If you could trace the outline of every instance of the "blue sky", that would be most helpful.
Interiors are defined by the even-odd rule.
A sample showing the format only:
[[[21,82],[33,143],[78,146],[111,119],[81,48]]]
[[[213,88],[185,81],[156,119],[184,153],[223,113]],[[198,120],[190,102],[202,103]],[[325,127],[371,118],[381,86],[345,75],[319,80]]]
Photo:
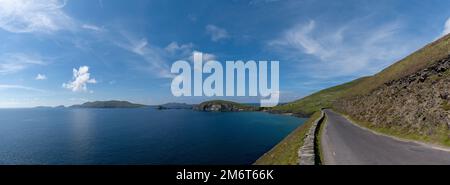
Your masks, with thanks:
[[[338,1],[324,0],[258,0],[204,1],[96,0],[0,0],[0,107],[20,107],[70,105],[88,101],[117,99],[149,104],[158,104],[168,102],[180,102],[195,103],[214,98],[196,97],[173,97],[170,90],[170,65],[177,60],[190,58],[193,52],[200,51],[219,61],[234,60],[280,60],[280,97],[283,102],[297,99],[321,89],[352,80],[356,78],[373,74],[446,33],[450,33],[450,1],[431,0],[427,1],[397,0],[342,0]],[[256,98],[248,97],[222,98],[243,102],[257,102]]]

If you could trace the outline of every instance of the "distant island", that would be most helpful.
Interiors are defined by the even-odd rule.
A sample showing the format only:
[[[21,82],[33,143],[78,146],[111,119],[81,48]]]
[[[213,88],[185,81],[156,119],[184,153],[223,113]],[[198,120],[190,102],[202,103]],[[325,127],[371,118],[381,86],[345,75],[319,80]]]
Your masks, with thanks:
[[[87,102],[80,105],[73,105],[68,108],[140,108],[149,107],[149,106],[141,104],[137,104],[126,101],[122,101],[113,100],[109,101],[101,101]]]
[[[233,112],[252,111],[260,111],[261,109],[260,107],[242,104],[230,101],[220,100],[214,100],[212,101],[207,101],[193,107],[193,109],[198,111],[215,112]]]
[[[193,105],[184,103],[168,103],[160,105],[152,106],[132,103],[127,101],[122,101],[113,100],[109,101],[101,101],[87,102],[80,105],[73,105],[67,108],[146,108],[144,107],[150,108],[154,108],[159,110],[176,109],[186,109],[198,111],[213,112],[232,112],[253,111],[261,111],[262,109],[256,106],[248,105],[234,102],[230,101],[220,100],[207,101],[197,105]]]
[[[183,103],[167,103],[165,104],[159,105],[158,104],[157,109],[185,109],[192,109],[193,107],[194,106],[189,104]]]
[[[270,109],[261,108],[252,104],[246,104],[229,101],[222,100],[218,100],[206,101],[196,105],[184,103],[175,103],[175,102],[158,105],[146,105],[142,104],[132,103],[128,101],[111,100],[109,101],[95,101],[87,102],[82,104],[78,104],[66,107],[62,105],[53,107],[47,106],[43,106],[33,107],[41,109],[54,108],[100,108],[104,109],[119,108],[151,108],[159,110],[180,109],[209,112],[237,112],[260,111],[270,111]]]

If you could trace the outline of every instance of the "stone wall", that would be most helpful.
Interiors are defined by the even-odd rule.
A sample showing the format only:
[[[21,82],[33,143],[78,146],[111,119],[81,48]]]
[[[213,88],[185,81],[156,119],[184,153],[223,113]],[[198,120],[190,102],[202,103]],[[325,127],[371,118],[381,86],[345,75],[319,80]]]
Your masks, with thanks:
[[[313,125],[310,128],[304,139],[304,141],[303,146],[301,146],[298,152],[299,158],[299,165],[315,165],[316,163],[316,155],[318,155],[315,149],[316,131],[317,133],[319,129],[320,122],[323,121],[324,116],[324,112],[322,110],[321,115],[318,119],[314,121]]]

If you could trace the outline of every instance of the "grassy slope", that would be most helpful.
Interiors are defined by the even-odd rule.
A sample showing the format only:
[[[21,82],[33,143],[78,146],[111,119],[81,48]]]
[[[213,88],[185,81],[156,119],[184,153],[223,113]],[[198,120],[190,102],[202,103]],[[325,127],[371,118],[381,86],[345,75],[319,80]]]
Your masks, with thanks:
[[[332,107],[332,102],[342,97],[347,94],[350,89],[356,85],[361,83],[368,79],[368,77],[364,77],[345,84],[340,85],[323,90],[301,99],[284,105],[278,106],[273,108],[273,110],[284,112],[288,112],[297,113],[305,115],[310,115],[315,112],[320,110],[322,108]]]
[[[349,91],[348,96],[365,94],[370,92],[383,84],[392,80],[398,79],[416,72],[426,67],[436,61],[444,58],[450,55],[450,34],[449,34],[417,51],[403,59],[397,62],[373,76],[359,84],[355,86]]]
[[[298,152],[299,148],[303,145],[303,140],[306,134],[309,130],[315,120],[319,118],[321,114],[320,112],[316,112],[302,125],[300,126],[291,133],[278,144],[268,152],[259,158],[254,164],[257,165],[294,165],[298,164]]]
[[[289,112],[309,115],[316,111],[320,110],[320,108],[332,107],[332,102],[341,98],[366,94],[379,87],[385,83],[411,74],[426,67],[430,64],[440,59],[444,58],[450,54],[450,34],[449,34],[417,51],[373,76],[358,79],[351,82],[333,87],[323,90],[301,99],[284,105],[273,108],[273,110],[285,112]]]

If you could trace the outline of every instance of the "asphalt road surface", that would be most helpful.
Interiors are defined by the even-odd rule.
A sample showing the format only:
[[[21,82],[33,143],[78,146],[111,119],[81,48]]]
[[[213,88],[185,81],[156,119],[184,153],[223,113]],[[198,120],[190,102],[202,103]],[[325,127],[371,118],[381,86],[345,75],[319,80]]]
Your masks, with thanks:
[[[322,135],[321,143],[322,147],[324,162],[327,165],[409,165],[424,164],[437,165],[450,164],[450,152],[445,150],[437,149],[426,145],[413,142],[401,141],[390,137],[379,135],[367,130],[361,128],[351,123],[345,118],[338,114],[330,110],[324,110],[327,116],[327,123]]]

